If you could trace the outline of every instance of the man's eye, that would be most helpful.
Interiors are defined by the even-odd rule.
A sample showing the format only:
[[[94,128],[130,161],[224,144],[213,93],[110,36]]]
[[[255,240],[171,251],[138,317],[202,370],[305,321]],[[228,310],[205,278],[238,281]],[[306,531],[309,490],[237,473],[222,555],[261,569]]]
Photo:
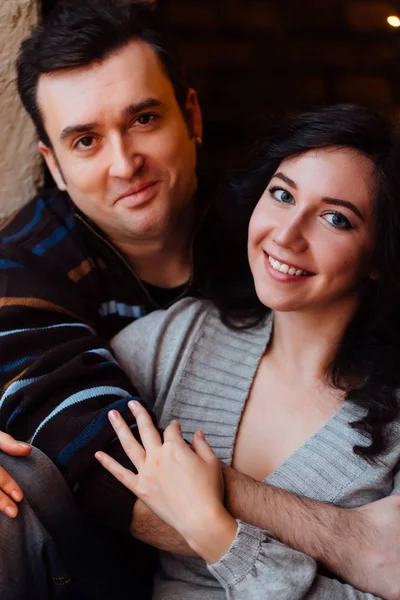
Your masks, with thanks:
[[[276,200],[280,202],[289,203],[293,201],[293,197],[291,193],[290,194],[287,190],[277,187],[273,187],[269,189],[269,191],[272,197]]]
[[[323,217],[327,222],[333,226],[338,229],[342,229],[347,230],[353,229],[353,227],[349,220],[341,213],[337,211],[332,211],[323,215]]]
[[[86,148],[92,147],[94,139],[93,136],[86,136],[81,138],[80,138],[76,144],[76,147],[82,146]]]
[[[135,121],[141,125],[146,125],[155,119],[155,116],[151,114],[146,113],[139,116]]]

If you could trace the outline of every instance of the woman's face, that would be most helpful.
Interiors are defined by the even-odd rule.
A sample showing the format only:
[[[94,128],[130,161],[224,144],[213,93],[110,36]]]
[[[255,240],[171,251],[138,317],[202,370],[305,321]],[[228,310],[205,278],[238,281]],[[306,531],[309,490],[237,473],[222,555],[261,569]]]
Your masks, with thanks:
[[[351,149],[332,147],[310,151],[282,162],[272,178],[258,203],[250,220],[248,248],[249,260],[258,296],[264,304],[278,311],[312,311],[350,304],[358,301],[360,286],[365,279],[371,276],[371,256],[374,249],[376,233],[374,209],[375,168],[372,161]]]

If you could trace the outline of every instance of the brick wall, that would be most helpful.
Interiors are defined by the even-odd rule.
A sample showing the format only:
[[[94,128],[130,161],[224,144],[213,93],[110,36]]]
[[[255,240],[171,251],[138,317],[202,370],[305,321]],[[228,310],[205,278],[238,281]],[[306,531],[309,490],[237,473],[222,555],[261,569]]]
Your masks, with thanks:
[[[214,146],[234,144],[252,130],[266,117],[290,110],[300,110],[325,103],[342,102],[356,102],[400,114],[400,30],[389,27],[386,21],[387,15],[400,13],[400,2],[325,0],[205,0],[198,1],[178,0],[159,0],[159,9],[179,40],[189,73],[199,92],[206,119],[208,135]]]
[[[33,127],[19,100],[16,87],[15,62],[20,43],[27,35],[37,20],[39,0],[7,0],[0,3],[0,165],[0,221],[31,198],[41,178],[41,163],[37,149],[37,143]]]

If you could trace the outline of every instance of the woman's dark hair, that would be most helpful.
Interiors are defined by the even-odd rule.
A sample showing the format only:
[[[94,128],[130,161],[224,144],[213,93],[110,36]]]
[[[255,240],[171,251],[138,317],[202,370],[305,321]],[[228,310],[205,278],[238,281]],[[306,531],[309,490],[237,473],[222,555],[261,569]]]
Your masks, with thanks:
[[[366,409],[366,415],[351,426],[370,437],[370,446],[354,446],[354,452],[371,460],[386,448],[389,441],[385,426],[399,414],[398,391],[400,387],[400,147],[399,136],[390,120],[368,109],[353,105],[336,105],[292,117],[274,127],[271,133],[258,144],[251,154],[250,166],[235,172],[224,192],[220,209],[238,242],[235,256],[246,254],[247,229],[251,214],[273,175],[282,161],[313,149],[332,147],[350,148],[369,158],[375,164],[377,240],[372,263],[377,273],[377,279],[366,284],[358,311],[350,322],[327,374],[329,382],[346,393],[346,399]],[[237,327],[239,322],[244,326],[255,325],[263,319],[267,310],[256,297],[248,266],[239,270],[235,264],[231,270],[237,283],[240,275],[245,278],[214,299],[226,324]]]
[[[29,37],[22,43],[17,64],[17,76],[18,90],[22,101],[36,128],[40,140],[51,148],[51,144],[44,126],[44,120],[37,102],[37,86],[41,75],[63,70],[82,67],[101,62],[133,40],[140,40],[148,44],[153,49],[173,87],[177,101],[183,113],[187,97],[188,87],[175,45],[166,34],[149,2],[144,0],[128,1],[120,3],[110,0],[86,0],[78,2],[71,0],[65,0],[58,3],[42,24],[36,27]]]

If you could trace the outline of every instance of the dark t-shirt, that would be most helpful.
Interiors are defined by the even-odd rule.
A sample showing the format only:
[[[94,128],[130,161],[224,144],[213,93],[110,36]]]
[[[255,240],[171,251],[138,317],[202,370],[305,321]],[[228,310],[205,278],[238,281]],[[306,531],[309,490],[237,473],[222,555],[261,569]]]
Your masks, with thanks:
[[[143,286],[158,306],[165,308],[171,304],[179,299],[185,292],[188,286],[188,283],[185,283],[179,286],[171,288],[167,288],[156,286],[145,281],[141,281]]]

